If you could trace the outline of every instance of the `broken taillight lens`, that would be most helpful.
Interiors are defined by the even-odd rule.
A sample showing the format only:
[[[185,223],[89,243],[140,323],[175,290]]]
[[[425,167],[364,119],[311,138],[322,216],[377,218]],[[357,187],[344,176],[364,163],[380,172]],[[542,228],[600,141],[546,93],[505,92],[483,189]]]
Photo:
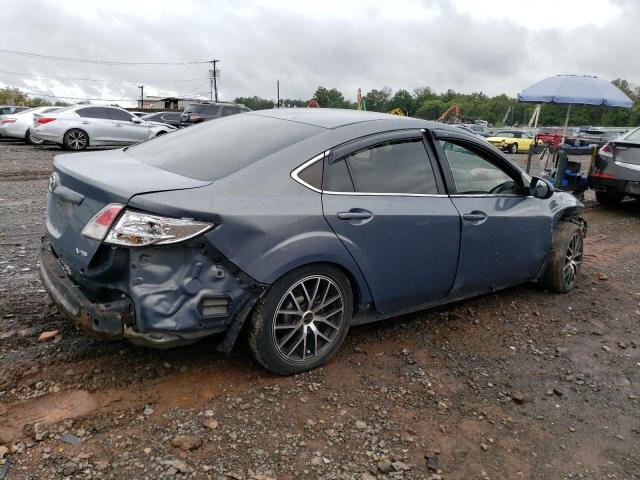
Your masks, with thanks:
[[[96,214],[84,227],[82,231],[82,235],[89,238],[100,241],[104,239],[112,224],[124,207],[122,204],[113,203],[107,205]]]
[[[125,210],[116,223],[109,231],[105,239],[105,243],[134,247],[170,244],[180,242],[196,236],[216,226],[211,223],[197,221],[189,218],[173,218],[153,215],[131,210]]]

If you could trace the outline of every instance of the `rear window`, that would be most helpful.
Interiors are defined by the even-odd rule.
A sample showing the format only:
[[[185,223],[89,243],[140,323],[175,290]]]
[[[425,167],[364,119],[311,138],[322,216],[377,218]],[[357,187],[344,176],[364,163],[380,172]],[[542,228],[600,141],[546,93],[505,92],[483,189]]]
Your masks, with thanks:
[[[182,175],[201,180],[213,180],[227,176],[269,155],[321,132],[322,128],[306,124],[253,115],[233,115],[165,135],[126,149],[127,154],[140,161]]]
[[[631,141],[636,142],[640,142],[640,128],[629,133],[625,139]]]

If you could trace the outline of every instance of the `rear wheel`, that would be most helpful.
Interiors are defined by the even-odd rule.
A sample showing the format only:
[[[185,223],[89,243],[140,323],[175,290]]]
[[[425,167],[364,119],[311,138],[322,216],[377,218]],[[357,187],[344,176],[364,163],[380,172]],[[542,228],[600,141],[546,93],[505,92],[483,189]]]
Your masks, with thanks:
[[[63,145],[65,149],[69,150],[78,151],[86,149],[89,144],[89,138],[87,134],[83,130],[77,129],[72,129],[65,133],[63,140]]]
[[[604,205],[608,205],[612,206],[617,205],[623,200],[625,194],[618,192],[600,191],[596,191],[596,198],[598,202]]]
[[[25,135],[25,140],[27,144],[34,145],[41,145],[44,141],[41,139],[33,135],[30,129],[28,129]]]
[[[568,292],[574,288],[581,267],[583,251],[583,234],[580,226],[570,222],[561,222],[556,229],[553,241],[551,256],[540,284],[551,291],[558,293],[564,293]]]
[[[518,147],[517,143],[513,142],[515,143],[510,144],[508,148],[508,152],[512,154],[516,154],[518,151]]]
[[[255,358],[266,368],[275,373],[285,375],[297,373],[312,369],[324,364],[333,356],[343,342],[348,331],[353,310],[353,294],[347,277],[336,267],[318,264],[294,270],[276,281],[256,306],[252,315],[249,336],[249,343]]]

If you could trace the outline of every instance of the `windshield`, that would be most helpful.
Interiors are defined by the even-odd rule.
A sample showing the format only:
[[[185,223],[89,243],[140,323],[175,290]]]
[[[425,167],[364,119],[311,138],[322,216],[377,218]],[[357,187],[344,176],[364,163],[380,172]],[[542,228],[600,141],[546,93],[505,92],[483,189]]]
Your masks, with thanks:
[[[227,176],[271,154],[319,133],[325,129],[311,125],[254,115],[233,115],[165,135],[126,149],[126,153],[138,160],[175,173],[200,180],[213,180]]]

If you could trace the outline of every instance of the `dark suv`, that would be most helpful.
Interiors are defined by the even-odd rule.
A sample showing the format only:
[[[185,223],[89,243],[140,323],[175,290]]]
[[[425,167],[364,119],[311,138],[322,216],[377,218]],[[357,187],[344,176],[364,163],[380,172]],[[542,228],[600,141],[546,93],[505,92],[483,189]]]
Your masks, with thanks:
[[[590,185],[596,192],[596,198],[601,204],[614,205],[620,203],[625,196],[640,197],[640,128],[636,128],[624,135],[605,144],[598,152],[595,159],[594,166],[589,178]]]
[[[250,111],[251,110],[243,105],[230,103],[200,103],[188,105],[181,114],[180,121],[181,125],[185,126],[222,117]]]

